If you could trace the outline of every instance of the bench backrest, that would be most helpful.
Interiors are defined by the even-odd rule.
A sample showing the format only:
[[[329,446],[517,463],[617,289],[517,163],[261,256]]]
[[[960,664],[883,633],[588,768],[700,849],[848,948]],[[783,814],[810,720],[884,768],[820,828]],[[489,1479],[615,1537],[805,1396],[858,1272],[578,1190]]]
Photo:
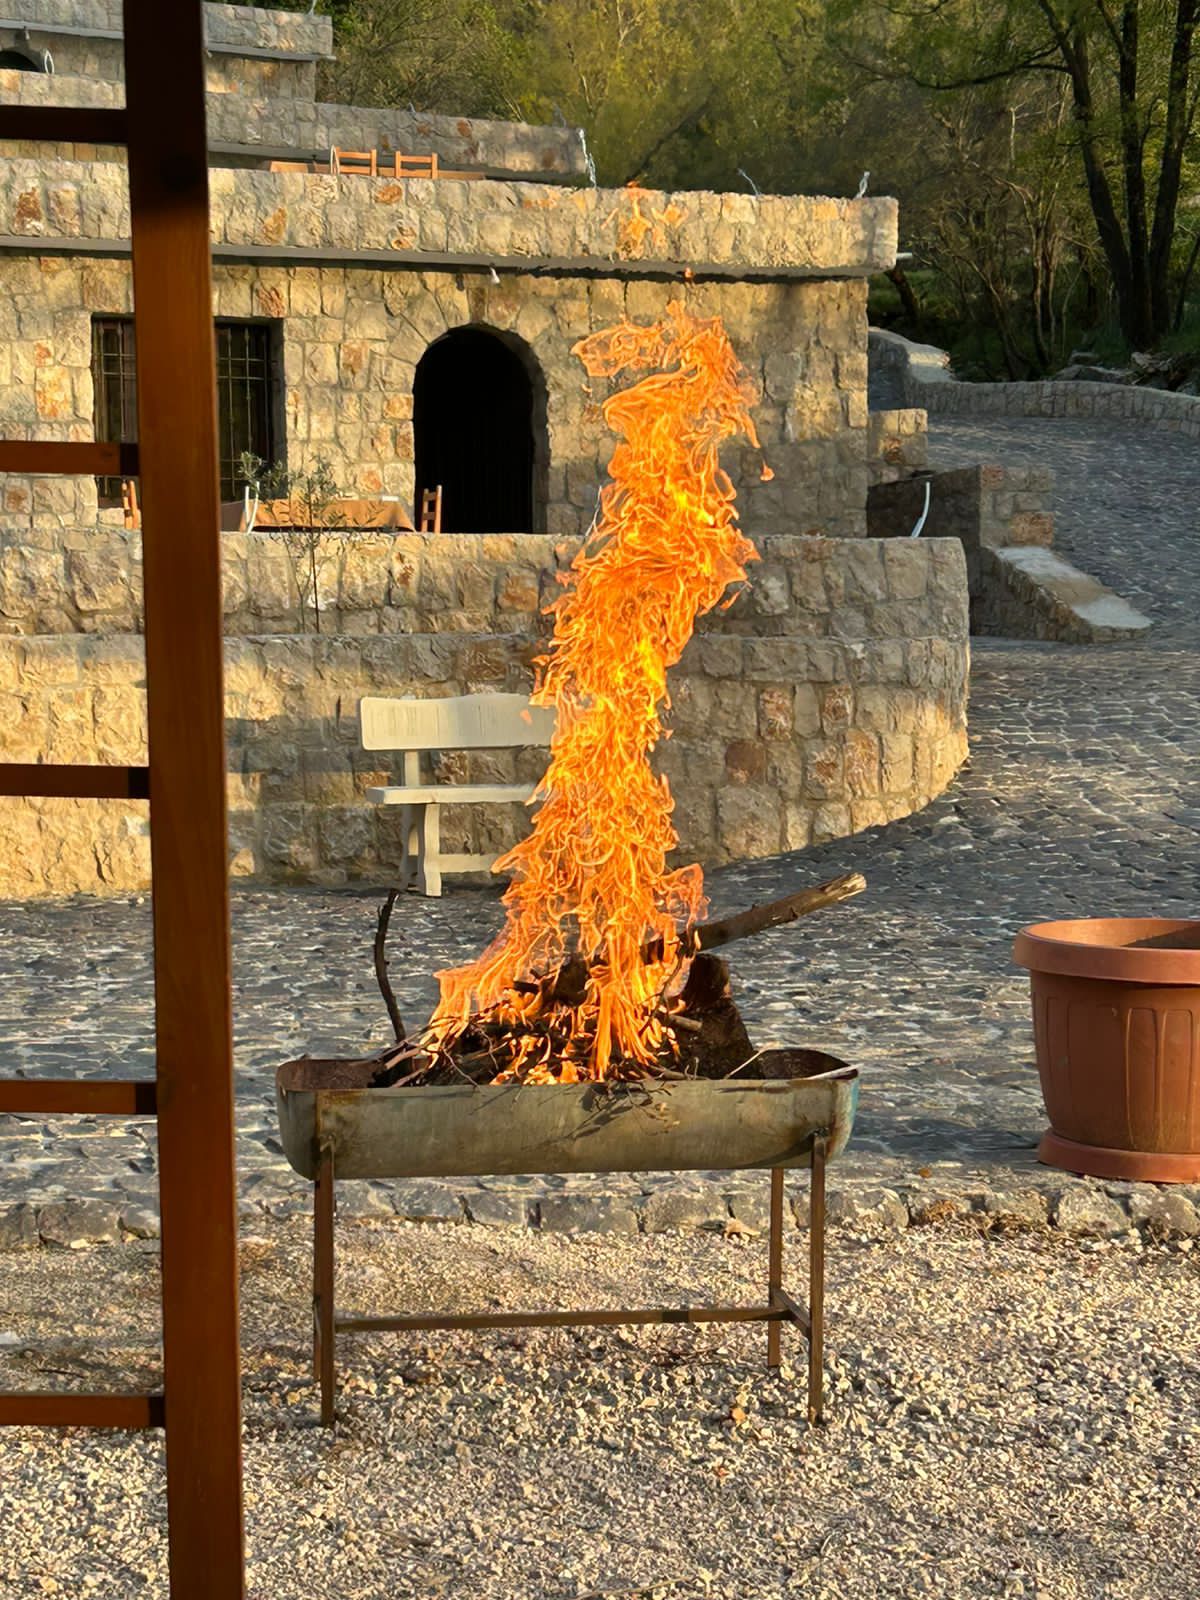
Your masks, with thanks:
[[[361,744],[365,750],[407,751],[506,748],[530,746],[549,746],[554,726],[553,710],[530,705],[527,695],[497,693],[427,699],[362,698],[359,705]]]

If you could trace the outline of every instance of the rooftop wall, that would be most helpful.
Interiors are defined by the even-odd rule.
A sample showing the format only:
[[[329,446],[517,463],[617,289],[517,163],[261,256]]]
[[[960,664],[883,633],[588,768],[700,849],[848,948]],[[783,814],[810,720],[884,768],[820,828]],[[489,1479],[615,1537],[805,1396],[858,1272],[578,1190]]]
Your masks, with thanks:
[[[207,112],[210,147],[217,151],[305,159],[327,155],[331,146],[413,154],[436,153],[443,167],[572,180],[585,176],[584,148],[577,129],[411,112],[407,110],[350,107],[281,95],[277,81],[259,85],[269,92],[228,92],[229,58],[222,58],[222,81],[210,84]],[[47,75],[10,70],[0,72],[0,102],[11,105],[119,106],[124,103],[123,87],[115,78],[62,74]],[[93,159],[67,147],[22,146],[6,141],[2,147],[5,155],[30,158]],[[245,65],[266,70],[287,67],[289,63],[253,62]]]
[[[897,242],[897,205],[888,197],[854,200],[817,197],[560,188],[519,182],[410,180],[217,169],[211,179],[211,227],[216,246],[249,247],[251,256],[320,251],[462,256],[466,265],[540,258],[614,265],[621,276],[621,264],[713,264],[739,279],[761,272],[771,276],[863,278],[893,265]],[[40,240],[125,240],[130,232],[125,167],[112,163],[55,162],[18,159],[6,163],[0,176],[0,234]]]
[[[237,46],[332,58],[332,22],[328,17],[292,11],[208,3],[204,5],[206,37],[210,45]],[[53,35],[58,27],[74,31],[58,35],[62,40],[87,34],[120,36],[123,31],[123,0],[4,0],[3,16],[20,23],[39,35]]]
[[[205,65],[207,87],[211,92],[237,98],[245,94],[312,101],[315,96],[316,60],[332,57],[332,32],[329,18],[288,11],[210,4],[203,7],[209,52]],[[50,50],[56,68],[49,82],[59,79],[59,103],[82,104],[108,103],[87,98],[88,89],[105,89],[124,80],[121,0],[4,0],[0,15],[28,26],[32,48]],[[0,47],[19,41],[16,29],[0,29]],[[40,73],[18,73],[13,76],[46,80]],[[6,91],[4,103],[21,103]]]

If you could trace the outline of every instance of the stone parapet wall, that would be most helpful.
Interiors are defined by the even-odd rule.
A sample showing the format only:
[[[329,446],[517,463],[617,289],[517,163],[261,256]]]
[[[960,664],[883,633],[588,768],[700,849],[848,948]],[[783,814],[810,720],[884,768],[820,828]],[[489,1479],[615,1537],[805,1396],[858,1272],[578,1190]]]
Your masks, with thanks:
[[[589,379],[571,349],[578,339],[627,317],[643,323],[662,316],[676,294],[700,315],[720,315],[759,392],[753,415],[774,479],[762,482],[760,453],[734,446],[724,452],[746,526],[759,536],[805,530],[847,537],[864,535],[867,491],[866,286],[863,281],[673,284],[508,276],[492,285],[485,276],[348,267],[217,266],[214,272],[214,314],[271,321],[277,326],[282,432],[294,468],[324,456],[345,493],[394,495],[411,507],[414,487],[413,381],[417,363],[430,344],[449,329],[472,323],[493,329],[516,344],[545,398],[545,467],[534,527],[561,537],[579,536],[589,524],[615,440],[599,410],[605,387]],[[86,439],[93,435],[92,318],[131,310],[130,272],[125,261],[0,254],[0,433],[9,438]],[[43,545],[74,529],[93,529],[97,520],[95,480],[8,478],[0,484],[0,542]],[[49,208],[72,207],[80,195],[48,188],[42,197]],[[528,192],[572,204],[569,192],[540,184]],[[450,189],[523,187],[449,184]]]
[[[323,631],[346,635],[520,632],[533,639],[549,632],[551,621],[545,609],[562,590],[557,576],[568,568],[578,542],[537,535],[448,535],[368,533],[359,536],[331,535],[320,548],[319,590]],[[952,637],[957,620],[959,562],[947,540],[918,548],[906,542],[836,541],[808,536],[776,536],[759,541],[761,560],[749,566],[750,583],[729,607],[700,620],[700,632],[755,637],[866,639],[909,636],[913,633],[912,602],[921,602],[933,630]],[[70,532],[39,549],[24,542],[0,547],[0,632],[19,634],[138,632],[141,627],[141,534],[118,528]],[[257,532],[223,535],[225,625],[228,635],[295,634],[314,628],[311,606],[302,613],[293,559],[279,536]]]
[[[886,330],[870,329],[870,362],[889,379],[889,386],[903,397],[904,405],[923,407],[928,413],[979,416],[1081,417],[1129,421],[1200,439],[1200,397],[1132,385],[1054,379],[1006,383],[968,383],[953,379],[947,353],[931,346],[918,345]]]
[[[867,437],[869,481],[871,486],[902,480],[926,469],[928,465],[927,414],[921,409],[870,410]]]
[[[896,250],[897,206],[891,198],[852,200],[797,196],[612,190],[486,180],[471,183],[279,172],[215,169],[211,176],[211,234],[218,245],[307,250],[425,251],[504,259],[518,257],[730,265],[742,272],[776,268],[814,277],[866,277],[893,264]],[[21,238],[122,241],[130,236],[126,171],[120,164],[13,160],[0,175],[0,232]]]
[[[1048,545],[1053,541],[1054,521],[1046,505],[1054,480],[1047,469],[981,465],[913,476],[872,487],[868,499],[868,534],[873,538],[892,538],[909,534],[923,508],[926,482],[931,486],[929,514],[924,529],[925,536],[962,539],[967,555],[968,573],[974,578],[973,561],[978,548],[1029,544]]]
[[[906,537],[922,512],[927,484],[931,494],[924,534],[962,541],[969,584],[972,634],[1081,643],[1104,642],[1141,635],[1150,626],[1149,619],[1107,588],[1051,551],[1054,520],[1045,505],[1054,480],[1049,469],[975,466],[874,485],[868,496],[868,529],[871,536],[902,547],[912,544]]]
[[[210,44],[290,51],[333,58],[331,18],[303,11],[205,3],[203,7],[206,38]],[[123,0],[4,0],[3,17],[27,26],[35,33],[53,33],[56,26],[103,34],[123,34]]]
[[[211,93],[224,96],[248,94],[313,101],[316,83],[315,58],[332,58],[332,24],[328,17],[292,11],[213,4],[204,5],[206,37],[211,48],[205,59],[206,84]],[[81,87],[92,83],[100,90],[124,82],[121,0],[5,0],[3,18],[29,25],[31,47],[51,51],[55,68],[48,92],[55,104],[96,104]],[[19,30],[0,28],[0,46],[23,45]],[[270,51],[269,58],[239,52]],[[43,148],[42,161],[54,153]]]
[[[822,558],[827,605],[837,608],[824,637],[705,635],[694,640],[672,675],[672,736],[657,753],[675,791],[682,855],[712,862],[766,855],[869,827],[916,810],[946,787],[966,754],[967,619],[963,554],[955,541],[921,543],[863,567],[864,545],[830,540]],[[442,695],[526,688],[536,644],[527,631],[461,632],[230,638],[225,649],[232,862],[239,875],[334,884],[357,878],[384,880],[399,858],[398,816],[363,801],[366,786],[397,777],[398,765],[358,748],[356,704],[362,694]],[[144,670],[140,638],[128,634],[71,635],[0,639],[0,760],[135,763],[144,759]],[[0,799],[0,897],[144,888],[149,873],[145,807],[136,803]],[[452,808],[442,824],[447,848],[500,851],[526,826],[522,808]],[[514,780],[536,777],[543,753],[447,754],[434,764],[442,781]],[[887,636],[834,636],[854,597],[882,585],[889,605]],[[849,597],[844,605],[833,596],[838,580]]]
[[[419,154],[436,153],[444,167],[577,180],[586,176],[586,158],[580,132],[571,128],[413,112],[404,109],[345,107],[283,92],[277,69],[300,70],[291,64],[217,57],[210,60],[210,74],[219,69],[220,82],[210,84],[207,106],[209,144],[221,150],[290,154],[301,160],[328,154],[331,146]],[[111,107],[124,105],[123,83],[89,76],[49,75],[12,70],[0,71],[0,98],[5,104]],[[0,153],[9,158],[27,157],[38,161],[119,161],[119,153],[81,146],[46,145],[44,141],[3,141]],[[241,67],[266,73],[269,81],[259,86],[244,82],[235,85],[231,75]]]

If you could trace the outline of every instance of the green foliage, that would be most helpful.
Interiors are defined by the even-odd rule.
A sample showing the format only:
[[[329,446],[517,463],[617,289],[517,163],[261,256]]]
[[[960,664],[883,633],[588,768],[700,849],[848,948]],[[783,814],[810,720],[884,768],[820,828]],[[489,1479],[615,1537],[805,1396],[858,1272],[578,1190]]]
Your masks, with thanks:
[[[1200,148],[1190,132],[1198,101],[1191,53],[1200,0],[350,0],[319,0],[334,22],[338,62],[324,74],[323,94],[349,103],[394,105],[582,126],[602,184],[639,180],[650,186],[850,194],[868,169],[871,192],[894,194],[901,202],[902,242],[911,255],[901,293],[892,285],[896,326],[947,345],[980,372],[1013,378],[1054,370],[1080,341],[1116,318],[1127,345],[1172,337],[1189,292],[1200,293],[1200,212],[1184,203],[1200,186]]]

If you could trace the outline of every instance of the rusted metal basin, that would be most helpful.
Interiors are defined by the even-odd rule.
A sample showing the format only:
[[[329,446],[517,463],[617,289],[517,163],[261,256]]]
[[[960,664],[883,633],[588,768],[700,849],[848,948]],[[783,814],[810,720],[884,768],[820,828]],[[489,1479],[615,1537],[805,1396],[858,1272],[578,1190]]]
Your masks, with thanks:
[[[604,1085],[470,1085],[368,1088],[376,1063],[303,1058],[284,1064],[277,1071],[277,1099],[283,1147],[291,1166],[307,1179],[316,1177],[318,1145],[328,1142],[338,1178],[373,1178],[590,1172],[708,1170],[808,1166],[814,1137],[825,1136],[829,1158],[841,1153],[850,1135],[857,1103],[857,1070],[818,1050],[767,1051],[758,1059],[782,1075],[757,1078]]]

